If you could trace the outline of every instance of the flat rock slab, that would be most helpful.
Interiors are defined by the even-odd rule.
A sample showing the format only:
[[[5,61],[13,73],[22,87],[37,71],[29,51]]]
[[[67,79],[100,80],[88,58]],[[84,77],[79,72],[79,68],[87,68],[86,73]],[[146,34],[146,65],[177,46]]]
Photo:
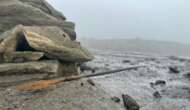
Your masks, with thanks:
[[[32,61],[37,61],[41,59],[42,57],[43,59],[44,53],[42,52],[34,52],[30,51],[32,52],[28,51],[25,51],[21,52],[13,52],[4,54],[4,57],[3,55],[5,62],[13,62],[18,63]]]
[[[18,63],[10,63],[0,64],[0,76],[6,75],[10,75],[19,74],[19,75],[24,74],[35,74],[39,73],[50,74],[57,74],[59,71],[59,62],[55,60],[51,60],[49,61],[42,61],[34,62]]]

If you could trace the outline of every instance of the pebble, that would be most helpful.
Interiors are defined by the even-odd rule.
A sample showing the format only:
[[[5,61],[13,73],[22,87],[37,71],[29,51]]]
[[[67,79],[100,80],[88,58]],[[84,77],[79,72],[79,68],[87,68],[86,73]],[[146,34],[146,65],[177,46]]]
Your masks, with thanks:
[[[115,97],[111,97],[111,101],[112,100],[117,103],[121,103],[119,102],[121,101],[119,97],[113,96]]]
[[[157,91],[153,93],[154,98],[158,99],[159,98],[160,99],[162,97],[160,93]]]
[[[177,67],[169,67],[169,72],[172,73],[176,74],[180,73],[180,72]]]

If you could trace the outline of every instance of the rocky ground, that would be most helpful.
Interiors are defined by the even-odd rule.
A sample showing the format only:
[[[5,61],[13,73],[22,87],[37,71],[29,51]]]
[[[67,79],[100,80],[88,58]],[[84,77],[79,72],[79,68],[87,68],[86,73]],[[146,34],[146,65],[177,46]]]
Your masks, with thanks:
[[[31,92],[23,92],[19,91],[14,87],[3,89],[0,90],[0,99],[1,97],[0,106],[0,110],[108,110],[109,107],[110,109],[111,110],[116,110],[120,108],[120,105],[115,104],[111,99],[110,101],[110,96],[105,92],[97,86],[93,86],[90,84],[85,80],[79,80],[81,81],[77,81],[69,82],[52,87],[47,90]]]
[[[190,63],[190,59],[186,57],[165,56],[151,55],[139,53],[125,53],[109,51],[109,52],[95,50],[96,57],[97,58],[93,61],[86,64],[96,69],[96,72],[122,68],[134,65],[145,65],[146,67],[141,68],[110,75],[92,78],[93,83],[86,79],[70,82],[62,83],[56,86],[54,86],[46,90],[32,92],[28,92],[18,91],[17,86],[1,87],[0,90],[0,110],[63,110],[61,109],[68,110],[124,110],[122,99],[122,94],[127,94],[134,98],[140,106],[142,110],[190,110],[190,69],[189,67]],[[90,72],[85,72],[85,74],[93,74]],[[120,101],[117,100],[119,97]]]
[[[136,70],[121,72],[117,74],[106,76],[94,78],[95,82],[101,85],[104,90],[112,96],[116,96],[121,98],[121,94],[127,94],[133,97],[140,105],[142,110],[190,110],[190,84],[189,86],[190,80],[190,69],[189,67],[190,63],[190,59],[186,57],[166,56],[154,55],[138,53],[116,52],[111,51],[107,52],[103,51],[95,51],[96,56],[96,60],[88,64],[95,67],[95,68],[99,68],[100,71],[114,69],[123,68],[128,66],[137,65],[146,65],[146,68],[140,68]]]

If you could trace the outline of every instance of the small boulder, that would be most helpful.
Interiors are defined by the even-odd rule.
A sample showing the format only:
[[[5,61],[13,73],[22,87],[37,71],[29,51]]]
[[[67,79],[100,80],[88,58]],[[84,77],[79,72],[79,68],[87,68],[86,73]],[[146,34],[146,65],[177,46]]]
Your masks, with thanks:
[[[190,81],[190,72],[188,73],[187,73],[183,75],[184,77],[189,79]]]
[[[122,63],[130,63],[131,61],[127,59],[125,60],[123,60]]]
[[[81,72],[88,71],[92,71],[90,72],[95,73],[96,69],[89,66],[84,63],[83,63],[79,65],[80,67]]]
[[[153,97],[157,99],[160,99],[162,97],[160,93],[157,91],[153,93]]]
[[[119,102],[121,101],[119,97],[113,96],[115,97],[111,97],[111,101],[112,100],[117,103],[121,103]]]
[[[130,96],[126,94],[123,94],[122,96],[125,108],[127,109],[125,110],[140,110],[140,105]]]
[[[158,85],[165,86],[166,85],[166,81],[162,80],[158,80],[153,84]]]
[[[150,82],[150,87],[154,88],[155,84],[152,82]]]
[[[167,67],[169,68],[169,72],[172,73],[176,74],[180,73],[180,70],[176,67]]]

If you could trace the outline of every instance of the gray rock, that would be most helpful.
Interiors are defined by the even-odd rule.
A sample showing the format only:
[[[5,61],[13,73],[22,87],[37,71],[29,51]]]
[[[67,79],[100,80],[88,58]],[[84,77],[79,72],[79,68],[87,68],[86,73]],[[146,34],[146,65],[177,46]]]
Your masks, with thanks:
[[[44,0],[1,0],[0,3],[0,11],[1,9],[0,16],[0,20],[1,18],[0,25],[0,33],[4,32],[14,27],[19,24],[21,24],[27,26],[35,26],[33,25],[42,26],[57,26],[59,27],[69,35],[72,40],[75,40],[76,38],[76,34],[74,30],[75,25],[74,23],[65,21],[65,17],[60,13],[58,12],[52,7]]]
[[[48,26],[43,27],[33,26],[25,27],[27,26],[18,25],[20,26],[17,26],[13,29],[8,32],[4,32],[6,33],[1,36],[5,38],[4,39],[0,45],[0,53],[12,53],[16,51],[36,51],[45,53],[45,56],[49,59],[57,59],[62,61],[71,62],[84,62],[92,60],[94,58],[92,54],[86,49],[80,45],[80,43],[71,40],[67,34],[63,32],[60,28],[56,27]]]
[[[59,71],[59,63],[58,61],[54,61],[50,60],[52,61],[42,61],[34,62],[18,63],[8,63],[0,64],[0,73],[1,77],[2,75],[6,75],[21,74],[19,75],[26,74],[39,74],[37,73],[46,74],[52,74],[56,75]]]
[[[190,81],[190,72],[187,73],[183,75],[184,77],[189,79]]]
[[[155,83],[155,85],[159,85],[164,86],[166,85],[166,81],[162,80],[157,80]]]
[[[19,0],[22,1],[24,3],[26,3],[33,6],[34,7],[35,7],[42,10],[43,11],[53,16],[62,20],[66,20],[65,16],[60,12],[56,10],[48,3],[44,0]]]
[[[121,62],[125,63],[129,63],[132,62],[128,59],[124,60]]]
[[[121,103],[119,102],[121,101],[119,97],[113,96],[115,97],[111,97],[111,101],[112,100],[117,103]]]
[[[126,94],[123,94],[122,96],[124,104],[126,108],[126,110],[140,110],[140,107],[138,103],[130,96]]]
[[[153,97],[157,99],[160,99],[162,97],[160,93],[160,92],[157,91],[153,93]]]
[[[34,52],[28,51],[24,51],[22,52],[17,52],[7,53],[3,55],[4,59],[4,62],[6,62],[18,63],[32,61],[37,61],[41,59],[44,55],[44,53],[42,52]]]
[[[169,68],[169,72],[175,74],[176,74],[180,73],[180,69],[179,71],[178,67],[167,67]]]

